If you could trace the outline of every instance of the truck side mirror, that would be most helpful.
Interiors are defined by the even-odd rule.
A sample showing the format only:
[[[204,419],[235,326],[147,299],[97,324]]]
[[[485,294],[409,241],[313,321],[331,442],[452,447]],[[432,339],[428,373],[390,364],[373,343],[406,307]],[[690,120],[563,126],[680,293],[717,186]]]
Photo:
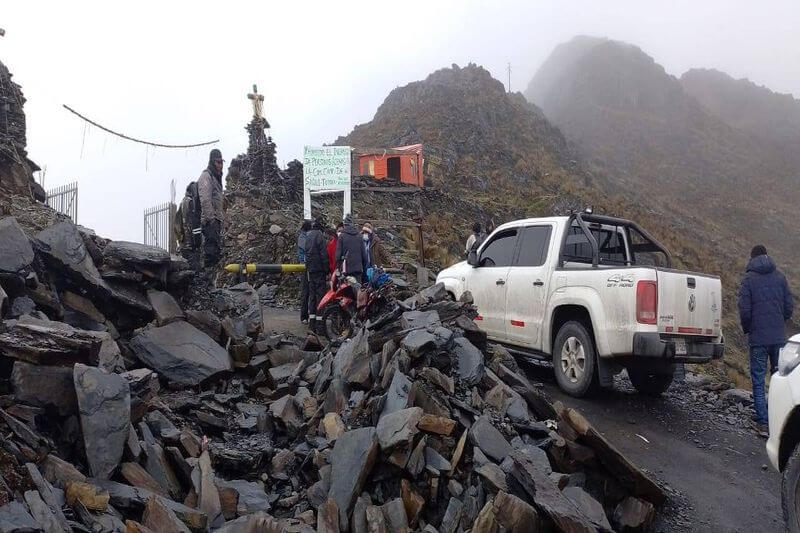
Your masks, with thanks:
[[[470,251],[468,255],[467,262],[470,265],[474,267],[478,267],[479,265],[478,259],[476,251]]]

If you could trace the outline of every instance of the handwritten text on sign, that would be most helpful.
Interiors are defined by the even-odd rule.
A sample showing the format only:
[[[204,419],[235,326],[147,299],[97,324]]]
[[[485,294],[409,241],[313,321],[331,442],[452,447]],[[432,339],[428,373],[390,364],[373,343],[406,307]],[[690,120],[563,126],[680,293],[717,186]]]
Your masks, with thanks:
[[[304,151],[303,171],[304,175],[304,187],[309,190],[342,190],[349,189],[351,185],[351,164],[350,147],[343,146],[315,147],[305,146]]]

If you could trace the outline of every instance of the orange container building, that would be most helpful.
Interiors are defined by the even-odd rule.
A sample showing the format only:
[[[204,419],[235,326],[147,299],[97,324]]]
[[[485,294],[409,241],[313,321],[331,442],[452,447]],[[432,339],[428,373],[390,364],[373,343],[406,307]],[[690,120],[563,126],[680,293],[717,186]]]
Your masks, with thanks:
[[[358,173],[363,176],[370,176],[376,179],[382,179],[413,186],[424,187],[423,167],[424,161],[422,143],[406,146],[382,149],[354,149],[354,155],[357,159]]]

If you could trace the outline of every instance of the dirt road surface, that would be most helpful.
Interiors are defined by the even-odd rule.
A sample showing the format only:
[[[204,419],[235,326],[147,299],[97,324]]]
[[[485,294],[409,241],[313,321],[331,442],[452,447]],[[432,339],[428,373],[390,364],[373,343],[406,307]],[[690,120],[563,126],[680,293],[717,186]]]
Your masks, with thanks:
[[[618,378],[613,390],[605,391],[590,399],[576,399],[564,394],[555,384],[551,368],[525,366],[531,378],[544,383],[550,398],[579,409],[601,433],[635,464],[645,469],[668,489],[669,502],[660,512],[654,531],[667,533],[702,532],[783,532],[780,502],[780,475],[769,468],[763,440],[757,436],[744,423],[732,426],[718,413],[692,400],[686,384],[676,384],[661,398],[644,397],[636,393],[625,378]],[[309,329],[299,321],[299,312],[295,310],[264,308],[265,330],[303,337]]]
[[[702,531],[707,532],[784,532],[780,501],[780,475],[772,470],[765,452],[765,440],[756,436],[745,424],[732,426],[713,410],[691,403],[687,384],[674,384],[662,398],[645,397],[636,393],[626,378],[618,378],[613,390],[603,391],[591,399],[575,399],[561,392],[555,383],[551,368],[527,367],[530,376],[544,383],[551,398],[581,411],[600,432],[635,464],[645,469],[668,488],[670,501],[660,514],[654,531],[669,532]]]

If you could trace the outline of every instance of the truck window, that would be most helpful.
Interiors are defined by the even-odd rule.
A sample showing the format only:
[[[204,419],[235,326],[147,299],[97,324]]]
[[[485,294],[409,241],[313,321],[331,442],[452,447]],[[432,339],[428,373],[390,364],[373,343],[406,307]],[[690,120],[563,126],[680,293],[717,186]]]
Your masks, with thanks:
[[[599,259],[601,264],[612,264],[623,265],[627,264],[625,242],[619,227],[605,227],[591,224],[590,229],[598,244]],[[573,225],[570,229],[564,246],[563,257],[566,261],[584,263],[592,263],[592,248],[590,243],[579,226]]]
[[[522,233],[519,255],[517,260],[514,266],[540,266],[545,263],[551,235],[551,226],[533,226],[525,227]]]
[[[654,243],[635,228],[630,227],[628,230],[631,254],[631,260],[632,264],[636,265],[660,267],[669,267],[670,263],[668,257],[661,248]]]
[[[510,229],[498,233],[482,250],[479,264],[484,267],[492,267],[511,266],[517,239],[518,229]]]

